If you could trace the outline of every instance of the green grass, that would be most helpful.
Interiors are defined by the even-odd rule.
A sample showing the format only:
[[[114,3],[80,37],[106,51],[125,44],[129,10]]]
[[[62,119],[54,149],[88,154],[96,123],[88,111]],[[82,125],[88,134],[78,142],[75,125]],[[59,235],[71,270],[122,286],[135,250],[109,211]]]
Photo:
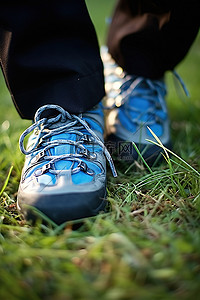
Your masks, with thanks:
[[[0,121],[0,279],[0,299],[4,300],[27,299],[67,300],[74,299],[110,299],[163,300],[174,299],[191,300],[197,298],[200,291],[200,184],[198,172],[200,168],[200,122],[199,118],[200,112],[200,37],[198,37],[185,61],[178,67],[178,71],[184,80],[191,94],[191,98],[180,100],[174,88],[172,75],[168,73],[166,78],[169,88],[168,103],[171,119],[171,128],[174,145],[173,151],[186,163],[176,157],[172,156],[170,161],[164,163],[159,167],[148,170],[140,163],[127,166],[124,162],[116,162],[119,177],[114,179],[108,170],[108,197],[112,210],[107,214],[84,220],[82,227],[74,231],[71,223],[58,227],[51,224],[46,226],[39,223],[33,226],[25,222],[16,210],[16,196],[20,174],[24,159],[18,148],[18,139],[20,134],[30,122],[21,120],[15,110],[2,79],[0,83],[0,96],[1,100]],[[106,26],[103,19],[110,14],[114,1],[106,1],[88,0],[89,7],[98,32],[100,43],[104,41]]]

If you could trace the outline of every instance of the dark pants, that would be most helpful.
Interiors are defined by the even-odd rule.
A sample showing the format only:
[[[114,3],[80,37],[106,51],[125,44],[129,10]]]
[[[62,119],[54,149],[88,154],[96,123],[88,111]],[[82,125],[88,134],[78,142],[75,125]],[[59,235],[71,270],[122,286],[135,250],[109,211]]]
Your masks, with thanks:
[[[200,24],[200,0],[119,0],[113,17],[108,36],[108,42],[109,50],[117,62],[129,73],[151,78],[157,78],[162,77],[166,70],[173,70],[176,65],[185,57],[198,32]]]
[[[37,108],[45,104],[52,103],[60,105],[71,113],[77,113],[85,111],[91,108],[101,100],[104,95],[104,86],[103,71],[95,31],[88,14],[84,0],[1,0],[0,7],[0,56],[2,69],[10,92],[15,105],[22,118],[32,119]],[[199,28],[200,16],[199,0],[175,1],[159,0],[120,0],[114,14],[108,37],[108,44],[110,52],[117,62],[129,72],[151,78],[156,78],[162,76],[166,70],[171,70],[183,59],[196,36]]]

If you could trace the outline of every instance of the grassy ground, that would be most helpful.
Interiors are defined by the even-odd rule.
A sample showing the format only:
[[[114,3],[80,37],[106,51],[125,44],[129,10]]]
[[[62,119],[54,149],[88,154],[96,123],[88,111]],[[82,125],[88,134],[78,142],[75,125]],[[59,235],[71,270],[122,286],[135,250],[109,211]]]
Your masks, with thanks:
[[[15,110],[2,80],[0,82],[0,97],[1,101],[0,120],[0,253],[0,300],[27,299],[33,300],[42,299],[52,300],[89,299],[134,299],[138,300],[175,299],[191,300],[197,298],[200,291],[200,187],[199,173],[195,170],[200,170],[200,122],[199,118],[200,112],[200,38],[198,38],[192,48],[190,53],[178,70],[186,83],[192,98],[180,100],[174,88],[172,76],[168,74],[166,79],[169,87],[168,104],[172,123],[171,128],[174,145],[174,152],[189,164],[184,163],[178,158],[172,156],[171,161],[149,171],[143,169],[140,164],[127,166],[121,162],[116,163],[119,176],[114,180],[109,171],[108,182],[108,199],[111,203],[112,211],[108,214],[85,220],[83,226],[74,232],[70,223],[63,228],[38,224],[33,227],[26,223],[16,211],[15,203],[17,190],[23,158],[18,148],[18,136],[30,122],[20,120]],[[114,1],[100,0],[88,0],[89,7],[102,43],[105,35],[104,19],[108,15]]]

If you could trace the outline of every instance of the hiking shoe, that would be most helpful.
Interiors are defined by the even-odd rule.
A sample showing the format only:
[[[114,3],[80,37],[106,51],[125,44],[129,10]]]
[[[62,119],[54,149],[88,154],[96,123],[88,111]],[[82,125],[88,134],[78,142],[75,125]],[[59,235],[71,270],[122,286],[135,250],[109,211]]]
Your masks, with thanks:
[[[102,56],[104,62],[105,76],[105,84],[107,95],[107,104],[111,109],[111,110],[107,117],[107,128],[108,134],[107,141],[115,141],[118,154],[118,158],[126,160],[137,160],[138,154],[132,142],[134,142],[145,160],[150,164],[152,164],[161,157],[162,148],[146,140],[155,140],[148,127],[151,129],[160,140],[165,147],[171,148],[171,144],[168,114],[165,99],[166,93],[166,87],[163,79],[157,80],[153,80],[146,78],[126,74],[120,67],[116,65],[109,55],[104,52]]]
[[[106,157],[111,166],[114,176],[116,176],[116,172],[111,158],[103,143],[104,120],[101,103],[93,109],[84,114],[76,115],[70,114],[62,108],[56,105],[46,105],[38,109],[35,116],[35,123],[25,130],[20,139],[20,149],[26,156],[25,164],[22,173],[21,181],[19,186],[17,203],[18,207],[24,214],[27,219],[35,219],[34,212],[37,209],[53,221],[58,224],[68,221],[93,216],[104,210],[107,204],[106,197]],[[33,132],[29,138],[26,150],[24,147],[24,139],[30,132]]]

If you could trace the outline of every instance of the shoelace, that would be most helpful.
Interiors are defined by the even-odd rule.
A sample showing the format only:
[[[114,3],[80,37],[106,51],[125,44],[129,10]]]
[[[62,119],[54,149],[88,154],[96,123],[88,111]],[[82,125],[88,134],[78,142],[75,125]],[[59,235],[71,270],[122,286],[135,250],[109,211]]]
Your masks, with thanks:
[[[137,118],[132,118],[131,116],[131,121],[137,125],[141,126],[141,120],[144,115],[149,115],[149,120],[145,120],[145,125],[149,126],[155,122],[151,116],[154,116],[154,120],[158,121],[160,119],[155,110],[161,108],[164,113],[167,113],[163,95],[166,94],[165,84],[160,80],[153,80],[147,79],[143,77],[139,77],[128,75],[123,72],[120,73],[120,69],[118,69],[116,73],[115,69],[113,75],[111,71],[109,75],[111,80],[107,82],[106,88],[108,103],[114,100],[112,104],[104,107],[104,109],[109,110],[123,106],[124,106],[126,113],[127,117],[129,117],[130,112],[133,111],[137,113]],[[130,97],[140,97],[144,98],[149,101],[153,104],[150,108],[141,111],[140,109],[136,108],[132,105],[129,105],[129,101],[128,101]],[[149,88],[138,89],[136,88],[141,86],[139,85],[144,85]]]
[[[162,119],[157,115],[155,110],[161,108],[164,113],[167,113],[165,104],[163,94],[166,94],[166,91],[164,82],[157,80],[152,81],[143,77],[139,77],[135,78],[134,76],[126,75],[121,86],[120,90],[121,103],[119,103],[120,98],[114,105],[118,107],[124,105],[126,111],[126,115],[129,116],[131,111],[135,112],[138,114],[137,118],[132,118],[132,122],[138,125],[141,125],[141,120],[144,115],[154,116],[155,121]],[[145,110],[141,110],[130,105],[128,101],[130,97],[144,98],[153,104]],[[150,116],[150,120],[145,121],[145,125],[150,125],[154,123],[154,122]],[[145,85],[145,88],[140,89],[136,89],[137,87]]]
[[[81,151],[79,153],[59,155],[60,156],[49,156],[45,157],[50,161],[40,169],[39,175],[43,174],[43,173],[52,168],[52,165],[61,160],[67,160],[78,163],[78,167],[73,170],[73,174],[81,170],[84,171],[88,170],[87,165],[80,158],[90,151],[80,143],[82,142],[77,142],[70,140],[64,140],[44,141],[55,135],[63,133],[76,134],[85,137],[85,133],[81,132],[81,129],[85,129],[93,139],[93,142],[97,144],[101,147],[103,152],[109,163],[114,177],[116,177],[117,173],[112,159],[110,154],[104,144],[100,139],[89,126],[86,121],[82,120],[82,115],[77,116],[69,113],[62,108],[56,105],[45,105],[40,108],[37,111],[34,119],[35,123],[33,124],[24,131],[20,137],[19,142],[20,149],[23,154],[28,155],[33,153],[38,150],[38,146],[43,146],[43,150],[36,155],[36,161],[45,156],[44,155],[45,151],[53,147],[60,145],[67,144],[73,145],[80,148]],[[27,135],[34,130],[38,131],[37,139],[33,144],[30,149],[26,150],[24,146],[24,140]],[[43,112],[50,109],[56,110],[59,114],[55,117],[51,118],[40,118]],[[66,123],[62,126],[53,128],[53,124],[56,124],[57,122]],[[90,172],[87,174],[92,175]],[[55,170],[54,173],[58,173]]]

